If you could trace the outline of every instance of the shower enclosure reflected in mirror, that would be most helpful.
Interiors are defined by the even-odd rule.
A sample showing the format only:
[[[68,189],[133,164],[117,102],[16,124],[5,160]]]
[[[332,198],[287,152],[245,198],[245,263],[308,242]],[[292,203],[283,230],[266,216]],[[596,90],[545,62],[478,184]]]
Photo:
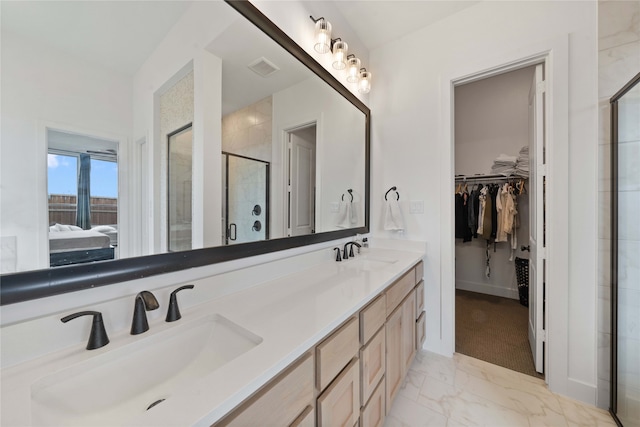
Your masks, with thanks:
[[[619,425],[626,427],[640,427],[640,316],[640,234],[638,224],[640,210],[640,72],[611,99],[612,129],[612,244],[612,306],[611,405],[610,410]]]
[[[268,197],[269,179],[269,162],[229,153],[223,152],[222,169],[223,188],[222,213],[224,244],[228,245],[242,243],[265,240],[269,238],[268,225],[268,211],[269,201]]]

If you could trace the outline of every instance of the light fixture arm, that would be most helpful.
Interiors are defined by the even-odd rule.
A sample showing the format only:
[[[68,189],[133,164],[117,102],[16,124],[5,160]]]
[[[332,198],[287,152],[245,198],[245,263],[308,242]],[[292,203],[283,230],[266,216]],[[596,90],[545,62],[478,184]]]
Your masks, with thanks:
[[[326,20],[324,19],[326,18],[322,17],[316,19],[311,15],[309,16],[311,20],[315,23],[316,23],[321,20]]]

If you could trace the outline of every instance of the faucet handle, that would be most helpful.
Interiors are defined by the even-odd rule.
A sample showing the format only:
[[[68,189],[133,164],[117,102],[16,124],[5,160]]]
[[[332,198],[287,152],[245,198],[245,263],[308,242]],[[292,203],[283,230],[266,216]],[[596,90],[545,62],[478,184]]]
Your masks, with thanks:
[[[336,255],[336,259],[334,259],[338,262],[342,261],[341,255],[340,253],[340,249],[341,248],[337,247],[333,249],[335,250],[333,251],[337,251]]]
[[[78,317],[88,315],[93,315],[93,320],[92,327],[86,349],[91,350],[105,346],[110,342],[106,332],[103,321],[102,314],[96,311],[81,311],[61,318],[61,322],[65,323]]]
[[[181,313],[180,313],[177,301],[177,293],[182,290],[187,289],[193,289],[195,285],[187,285],[180,287],[173,291],[170,295],[170,300],[166,318],[166,322],[173,322],[179,320],[181,317]]]

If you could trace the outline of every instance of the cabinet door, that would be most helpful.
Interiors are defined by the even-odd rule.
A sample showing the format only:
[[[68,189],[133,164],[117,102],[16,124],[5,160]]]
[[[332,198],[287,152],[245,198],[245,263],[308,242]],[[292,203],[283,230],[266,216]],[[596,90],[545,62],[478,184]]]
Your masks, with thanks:
[[[416,298],[417,314],[419,315],[424,309],[424,281],[421,281],[416,287]]]
[[[411,292],[402,305],[402,318],[401,322],[402,336],[402,377],[404,377],[413,361],[416,351],[415,329],[416,311],[416,301],[415,292]]]
[[[425,333],[426,335],[425,326],[425,312],[423,311],[416,322],[416,350],[420,350],[425,340]]]
[[[326,389],[318,399],[317,412],[318,410],[318,426],[324,426],[328,427],[339,426],[352,426],[358,422],[360,410],[360,398],[359,387],[360,377],[359,362],[358,358],[353,358],[349,364],[330,386]]]
[[[360,352],[361,370],[361,405],[364,406],[385,373],[385,329],[381,328],[366,346],[362,348]]]
[[[289,368],[275,379],[268,387],[243,404],[229,416],[214,425],[217,427],[222,426],[289,425],[296,420],[306,407],[313,403],[313,357],[308,354]]]
[[[402,316],[403,312],[402,307],[398,307],[387,320],[385,328],[386,344],[386,415],[390,412],[392,401],[399,390],[403,380],[402,334]]]

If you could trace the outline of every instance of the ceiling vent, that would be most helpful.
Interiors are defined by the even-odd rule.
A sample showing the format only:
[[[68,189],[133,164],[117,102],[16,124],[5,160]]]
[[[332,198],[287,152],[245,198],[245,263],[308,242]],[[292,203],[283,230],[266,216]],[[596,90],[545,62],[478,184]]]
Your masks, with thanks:
[[[261,57],[247,66],[257,74],[265,78],[276,72],[280,69],[274,64],[265,58]]]

